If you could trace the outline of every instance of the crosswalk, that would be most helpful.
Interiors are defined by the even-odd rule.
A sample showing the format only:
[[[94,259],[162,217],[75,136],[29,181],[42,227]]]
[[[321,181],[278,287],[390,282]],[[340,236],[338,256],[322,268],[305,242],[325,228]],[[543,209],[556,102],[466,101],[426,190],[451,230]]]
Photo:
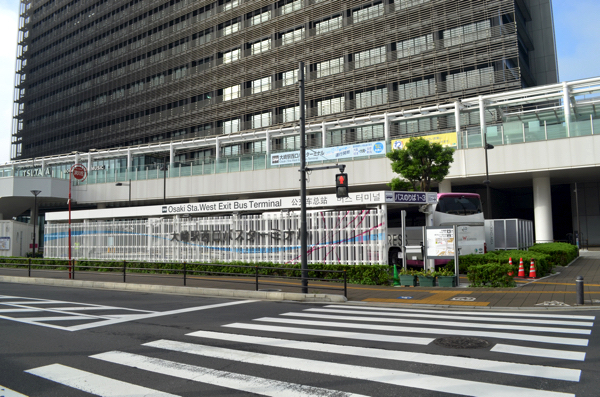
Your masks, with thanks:
[[[381,390],[404,390],[406,395],[439,395],[557,397],[573,396],[581,377],[590,335],[595,321],[595,316],[540,313],[389,308],[342,305],[328,305],[240,322],[223,324],[219,329],[195,331],[181,336],[180,340],[159,339],[133,347],[128,351],[108,351],[90,356],[91,363],[120,369],[121,379],[114,379],[57,363],[31,369],[25,372],[59,384],[100,396],[171,396],[184,394],[175,382],[193,382],[223,389],[221,394],[281,396],[346,396],[381,395]],[[490,345],[481,351],[440,348],[433,341],[456,336],[486,340]],[[168,388],[150,388],[124,379],[140,379],[140,371],[172,378]]]

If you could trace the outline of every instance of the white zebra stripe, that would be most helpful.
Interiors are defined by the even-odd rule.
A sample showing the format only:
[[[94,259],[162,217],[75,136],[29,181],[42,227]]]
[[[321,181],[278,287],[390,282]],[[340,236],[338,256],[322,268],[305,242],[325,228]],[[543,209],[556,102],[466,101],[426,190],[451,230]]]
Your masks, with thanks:
[[[412,337],[408,336],[375,334],[326,330],[316,329],[307,330],[306,328],[287,327],[247,323],[231,323],[223,326],[226,327],[244,329],[295,334],[306,335],[308,331],[312,335],[349,339],[384,342],[412,344],[423,345],[427,345],[432,342],[435,338]]]
[[[27,397],[26,395],[22,394],[10,389],[0,385],[0,397]]]
[[[59,364],[52,364],[45,366],[36,368],[25,371],[26,372],[64,385],[96,395],[106,397],[178,397],[178,396],[143,387],[125,382],[87,372]]]
[[[480,359],[429,354],[358,347],[337,345],[321,343],[307,342],[261,337],[204,331],[197,331],[186,335],[197,337],[238,342],[283,348],[339,354],[417,363],[447,366],[473,370],[478,370],[522,376],[529,376],[577,382],[580,380],[581,370],[554,367],[523,364]]]
[[[216,385],[226,388],[244,391],[250,393],[276,397],[366,397],[356,394],[346,393],[338,391],[279,381],[212,369],[134,354],[116,351],[94,355],[89,357],[109,362],[193,381]]]
[[[210,346],[163,340],[143,344],[148,346],[203,356],[253,364],[321,374],[382,383],[446,393],[486,397],[566,397],[575,395],[566,393],[538,390],[526,388],[465,380],[410,372],[352,365],[273,355],[220,348]]]
[[[571,315],[546,314],[523,312],[510,312],[480,311],[472,312],[464,311],[420,309],[387,308],[367,306],[351,306],[327,305],[323,307],[342,309],[348,308],[360,310],[371,310],[397,312],[408,312],[438,314],[453,314],[475,316],[479,316],[483,315],[488,316],[509,317],[540,318],[572,319],[573,320],[595,320],[595,316]]]
[[[524,324],[524,323],[548,325],[560,325],[571,326],[592,327],[594,322],[569,321],[522,318],[490,317],[486,317],[484,313],[476,317],[473,316],[451,315],[438,314],[434,312],[430,313],[423,313],[407,311],[402,313],[375,311],[381,308],[373,308],[376,310],[365,310],[363,311],[347,309],[346,310],[338,309],[312,308],[304,310],[308,312],[321,312],[345,314],[373,315],[377,316],[406,317],[434,319],[468,320],[492,322],[515,323]]]
[[[530,332],[568,333],[573,334],[587,335],[591,334],[591,330],[583,329],[527,326],[499,324],[491,324],[467,322],[445,321],[420,320],[401,318],[401,319],[381,317],[346,316],[336,315],[316,314],[301,312],[289,312],[287,313],[282,313],[283,316],[290,316],[321,319],[331,320],[362,321],[389,323],[408,324],[439,325],[451,327],[478,328],[486,328],[504,330],[514,330]]]
[[[547,349],[526,347],[502,344],[496,344],[490,351],[510,354],[531,356],[557,359],[561,359],[579,361],[585,361],[586,352],[567,351],[552,349]]]
[[[558,337],[498,332],[467,330],[463,330],[436,328],[408,327],[382,325],[355,323],[346,323],[289,319],[281,319],[277,318],[264,317],[253,320],[255,321],[270,322],[288,324],[295,324],[299,325],[332,327],[343,328],[364,329],[397,332],[406,332],[422,334],[455,335],[486,337],[517,340],[535,342],[582,346],[588,346],[589,341],[585,339]]]

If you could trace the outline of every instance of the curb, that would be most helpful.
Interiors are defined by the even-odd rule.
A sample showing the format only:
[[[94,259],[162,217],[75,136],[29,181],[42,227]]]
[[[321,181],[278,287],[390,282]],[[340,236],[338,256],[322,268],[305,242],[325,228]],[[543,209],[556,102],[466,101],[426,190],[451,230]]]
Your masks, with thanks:
[[[118,291],[184,295],[193,296],[203,296],[218,297],[238,299],[248,299],[282,301],[292,301],[317,303],[321,302],[326,303],[344,303],[348,301],[343,295],[323,294],[310,294],[283,292],[253,291],[207,288],[138,284],[130,284],[107,282],[98,282],[92,281],[20,277],[10,276],[0,276],[0,282],[40,285],[59,287],[80,288],[114,290]]]

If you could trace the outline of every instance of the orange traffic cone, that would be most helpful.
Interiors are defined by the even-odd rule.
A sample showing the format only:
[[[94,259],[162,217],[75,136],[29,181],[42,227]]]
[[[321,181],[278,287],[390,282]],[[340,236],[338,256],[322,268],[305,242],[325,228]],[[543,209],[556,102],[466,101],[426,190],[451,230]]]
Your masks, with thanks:
[[[520,258],[520,261],[518,273],[518,277],[525,277],[524,269],[523,260],[524,259]]]
[[[511,268],[511,269],[508,273],[507,272],[508,276],[513,276],[514,272],[512,270],[512,258],[509,257],[509,265]]]
[[[529,278],[536,278],[536,271],[534,261],[535,260],[531,259],[529,275]]]

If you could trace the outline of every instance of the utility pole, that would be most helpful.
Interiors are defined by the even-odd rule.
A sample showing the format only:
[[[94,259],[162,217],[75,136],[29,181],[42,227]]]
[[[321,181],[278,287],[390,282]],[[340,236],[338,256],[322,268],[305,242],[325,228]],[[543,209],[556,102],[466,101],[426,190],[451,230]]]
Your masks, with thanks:
[[[301,198],[301,277],[302,293],[308,293],[308,277],[307,254],[307,233],[306,210],[306,162],[305,153],[306,149],[305,134],[305,89],[304,62],[300,61],[298,73],[299,90],[300,128],[300,166]]]

